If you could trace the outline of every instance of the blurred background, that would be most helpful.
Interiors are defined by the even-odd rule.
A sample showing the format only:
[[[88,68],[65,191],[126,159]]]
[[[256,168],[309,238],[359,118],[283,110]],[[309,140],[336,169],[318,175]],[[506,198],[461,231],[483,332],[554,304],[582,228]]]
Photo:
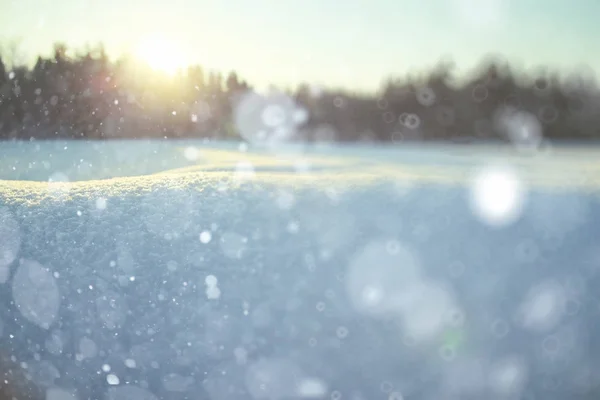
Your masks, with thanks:
[[[498,114],[512,109],[528,113],[517,120],[531,126],[531,115],[542,125],[545,138],[578,141],[600,137],[598,105],[600,99],[594,74],[600,60],[593,50],[599,32],[596,16],[600,14],[600,4],[591,0],[574,3],[564,0],[444,0],[395,2],[388,0],[352,0],[339,4],[333,0],[285,1],[260,0],[228,2],[180,0],[169,1],[113,0],[96,1],[2,0],[0,7],[0,136],[5,139],[204,138],[234,140],[244,137],[234,115],[241,98],[252,89],[265,98],[261,100],[285,106],[292,101],[302,109],[292,141],[331,141],[476,140],[508,140],[502,123],[498,123]]]

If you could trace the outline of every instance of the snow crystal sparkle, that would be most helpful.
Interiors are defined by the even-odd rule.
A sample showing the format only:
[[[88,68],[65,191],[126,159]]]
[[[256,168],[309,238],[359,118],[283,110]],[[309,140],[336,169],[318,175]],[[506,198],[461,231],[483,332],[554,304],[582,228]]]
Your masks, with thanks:
[[[399,392],[391,392],[388,397],[388,400],[404,400],[404,399],[403,395]]]
[[[58,316],[61,300],[59,289],[53,274],[46,268],[37,262],[29,260],[23,260],[19,266],[12,280],[12,288],[14,303],[25,319],[39,326],[44,329],[48,329],[55,321]]]
[[[207,275],[205,279],[205,284],[210,287],[211,286],[216,286],[218,282],[217,278],[213,275]]]
[[[206,290],[206,295],[209,300],[216,300],[220,298],[221,294],[221,292],[219,288],[215,286],[209,286]]]
[[[560,322],[565,314],[567,297],[563,287],[556,282],[552,281],[544,281],[532,287],[531,287],[517,313],[518,320],[525,329],[535,332],[541,332],[548,331],[556,327]]]
[[[516,110],[510,107],[505,107],[499,109],[496,113],[494,120],[497,129],[503,132],[512,143],[520,150],[537,150],[540,146],[543,140],[543,131],[541,123],[536,116],[530,113]]]
[[[349,332],[347,328],[345,326],[341,326],[336,329],[336,334],[338,338],[342,339],[347,337]]]
[[[518,397],[527,382],[528,376],[528,369],[526,364],[523,359],[517,356],[509,356],[499,361],[493,365],[488,376],[488,383],[490,388],[496,393],[500,395]]]
[[[250,162],[245,160],[241,160],[237,162],[236,167],[234,172],[234,176],[237,181],[241,183],[243,182],[252,180],[256,178],[256,176],[253,164]]]
[[[97,199],[96,200],[96,207],[98,210],[102,210],[106,209],[107,205],[107,199],[102,197]]]
[[[427,87],[421,87],[416,90],[416,97],[418,102],[422,105],[428,107],[434,104],[436,100],[436,96],[434,91],[431,88]]]
[[[111,385],[119,385],[120,381],[120,380],[117,376],[113,374],[109,374],[106,378],[108,384]]]
[[[266,95],[262,95],[252,91],[249,91],[240,97],[234,108],[234,118],[235,124],[242,137],[249,142],[256,145],[266,145],[272,147],[287,142],[296,135],[298,127],[306,118],[299,109],[292,98],[284,93],[272,92]]]
[[[210,231],[204,231],[200,233],[199,239],[201,243],[206,244],[210,242],[212,238],[212,235]]]
[[[225,256],[231,259],[239,259],[243,258],[246,250],[247,244],[247,238],[237,233],[233,232],[226,232],[221,236],[220,241],[220,246]]]
[[[524,186],[517,174],[512,168],[504,166],[490,166],[482,169],[475,174],[472,184],[471,191],[471,208],[474,214],[483,222],[494,227],[501,227],[509,225],[515,222],[520,217],[525,200],[526,191]]]
[[[297,395],[302,398],[321,398],[325,396],[327,392],[327,387],[326,383],[321,380],[314,378],[305,379],[298,384],[297,391]]]
[[[196,147],[190,146],[184,150],[184,157],[189,161],[196,161],[199,157],[200,152],[199,151]]]
[[[388,240],[370,242],[354,256],[348,268],[346,279],[346,287],[347,293],[354,306],[358,311],[375,316],[381,316],[400,312],[404,305],[398,294],[420,280],[420,267],[412,252],[398,243],[393,254],[388,251]]]

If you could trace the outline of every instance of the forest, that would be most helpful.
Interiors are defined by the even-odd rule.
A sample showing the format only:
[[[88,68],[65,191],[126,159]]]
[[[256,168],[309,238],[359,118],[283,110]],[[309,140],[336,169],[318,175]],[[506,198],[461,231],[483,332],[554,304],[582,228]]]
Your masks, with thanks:
[[[415,76],[383,78],[380,90],[372,94],[302,84],[295,88],[273,89],[262,95],[267,105],[272,92],[288,97],[307,114],[290,140],[314,142],[378,141],[382,142],[502,140],[508,139],[497,123],[499,113],[524,113],[538,122],[544,138],[555,140],[587,140],[600,138],[600,93],[592,74],[581,72],[563,76],[549,67],[528,71],[513,67],[498,57],[486,57],[468,76],[457,79],[451,62],[442,62]],[[52,57],[39,57],[33,66],[6,62],[0,53],[0,140],[180,138],[240,139],[234,119],[236,102],[254,88],[234,71],[225,74],[205,70],[200,66],[191,66],[171,76],[159,73],[126,57],[111,61],[102,46],[73,54],[64,44],[55,44]]]

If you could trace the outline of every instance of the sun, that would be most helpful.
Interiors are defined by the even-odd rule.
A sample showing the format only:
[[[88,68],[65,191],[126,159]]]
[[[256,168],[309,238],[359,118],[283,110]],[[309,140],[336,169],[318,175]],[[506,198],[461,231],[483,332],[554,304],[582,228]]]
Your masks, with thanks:
[[[175,41],[170,40],[162,36],[154,35],[145,38],[138,44],[136,54],[138,58],[149,65],[152,69],[166,73],[173,76],[178,70],[186,66],[185,54]]]

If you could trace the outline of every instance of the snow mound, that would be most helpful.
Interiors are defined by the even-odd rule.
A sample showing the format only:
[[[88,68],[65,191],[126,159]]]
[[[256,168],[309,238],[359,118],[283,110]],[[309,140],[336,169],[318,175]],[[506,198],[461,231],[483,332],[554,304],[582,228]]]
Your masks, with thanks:
[[[587,289],[596,284],[598,218],[600,214],[594,176],[588,178],[584,160],[568,152],[554,158],[524,158],[497,151],[492,161],[484,148],[468,154],[454,148],[393,149],[349,147],[315,151],[291,148],[276,154],[193,143],[102,144],[66,143],[68,149],[79,146],[71,165],[61,158],[61,179],[49,179],[57,170],[32,164],[31,171],[4,171],[0,194],[0,349],[23,369],[27,378],[50,398],[154,399],[193,396],[212,398],[429,398],[444,393],[444,398],[511,396],[593,390],[598,363],[597,302]],[[500,162],[509,166],[526,190],[522,203],[501,225],[473,210],[473,192],[482,209],[498,187],[473,186],[481,169]],[[14,160],[34,159],[57,152],[57,144],[31,144]],[[550,165],[568,165],[558,178],[544,173]],[[126,168],[128,151],[146,164]],[[538,376],[561,377],[561,387],[550,386]],[[477,385],[467,383],[474,370],[483,377]],[[93,155],[92,167],[74,171]]]

